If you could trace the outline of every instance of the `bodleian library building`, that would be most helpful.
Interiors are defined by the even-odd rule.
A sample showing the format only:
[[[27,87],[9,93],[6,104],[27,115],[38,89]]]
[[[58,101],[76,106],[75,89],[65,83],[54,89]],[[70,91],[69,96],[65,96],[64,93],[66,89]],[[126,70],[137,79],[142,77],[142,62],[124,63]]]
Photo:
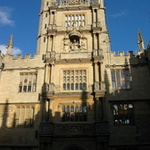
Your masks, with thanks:
[[[33,58],[29,53],[24,58],[21,54],[15,57],[11,54],[13,47],[13,38],[11,35],[8,41],[6,54],[0,53],[0,150],[150,150],[150,44],[145,49],[143,37],[140,31],[137,32],[139,50],[134,54],[131,50],[126,54],[122,51],[117,54],[110,50],[110,39],[107,27],[104,0],[62,0],[58,1],[46,0],[41,0],[41,5],[39,27],[37,43],[37,50]]]

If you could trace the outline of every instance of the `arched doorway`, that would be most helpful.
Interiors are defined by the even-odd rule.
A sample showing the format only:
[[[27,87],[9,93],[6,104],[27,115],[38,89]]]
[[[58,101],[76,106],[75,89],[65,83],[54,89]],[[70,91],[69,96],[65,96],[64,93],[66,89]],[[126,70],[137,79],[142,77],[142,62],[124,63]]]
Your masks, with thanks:
[[[82,146],[74,144],[71,144],[67,146],[62,149],[63,150],[88,150]]]

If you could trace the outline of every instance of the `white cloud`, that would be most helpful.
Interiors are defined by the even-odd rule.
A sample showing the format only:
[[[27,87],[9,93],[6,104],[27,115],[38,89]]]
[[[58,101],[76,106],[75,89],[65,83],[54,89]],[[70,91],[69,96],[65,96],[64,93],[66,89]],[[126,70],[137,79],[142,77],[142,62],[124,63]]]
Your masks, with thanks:
[[[4,45],[0,45],[0,49],[3,54],[7,53],[6,52],[6,46]]]
[[[115,18],[125,16],[129,13],[127,10],[123,10],[123,11],[118,12],[120,13],[112,14],[111,17]]]
[[[0,7],[0,25],[10,25],[10,26],[14,25],[14,21],[10,18],[11,16],[12,9],[9,7]]]
[[[12,51],[13,56],[14,55],[21,54],[22,52],[22,50],[16,47],[14,47]]]
[[[14,55],[21,54],[22,52],[22,50],[16,47],[14,47],[12,51],[13,56]],[[6,45],[0,45],[0,49],[3,54],[6,54]]]

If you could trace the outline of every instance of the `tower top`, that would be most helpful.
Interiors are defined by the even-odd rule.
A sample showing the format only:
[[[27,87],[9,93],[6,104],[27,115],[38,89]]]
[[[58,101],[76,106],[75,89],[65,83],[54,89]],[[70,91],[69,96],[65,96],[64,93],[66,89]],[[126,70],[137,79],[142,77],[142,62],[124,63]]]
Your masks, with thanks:
[[[49,0],[49,2],[45,1],[51,5],[49,6],[67,7],[80,6],[98,5],[100,5],[100,7],[104,7],[104,0]],[[45,0],[42,1],[44,2]]]
[[[137,42],[139,46],[139,50],[144,50],[145,48],[144,44],[145,44],[142,34],[140,30],[138,30],[137,38]]]
[[[13,47],[13,35],[10,35],[10,37],[8,43],[6,47],[7,51],[6,49],[6,54],[11,54]]]

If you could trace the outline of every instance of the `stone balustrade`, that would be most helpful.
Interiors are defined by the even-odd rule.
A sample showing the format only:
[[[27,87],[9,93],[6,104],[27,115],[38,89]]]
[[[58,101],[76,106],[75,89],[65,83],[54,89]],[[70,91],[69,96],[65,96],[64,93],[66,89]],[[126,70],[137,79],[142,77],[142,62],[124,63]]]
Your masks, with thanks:
[[[83,135],[85,136],[89,136],[104,135],[108,135],[109,133],[109,127],[107,122],[88,123],[75,123],[71,122],[73,123],[59,123],[55,124],[51,123],[41,123],[40,125],[39,132],[39,136],[47,136],[62,137],[82,137]]]
[[[97,91],[102,91],[100,90],[105,91],[106,89],[105,82],[94,82],[94,90]]]

